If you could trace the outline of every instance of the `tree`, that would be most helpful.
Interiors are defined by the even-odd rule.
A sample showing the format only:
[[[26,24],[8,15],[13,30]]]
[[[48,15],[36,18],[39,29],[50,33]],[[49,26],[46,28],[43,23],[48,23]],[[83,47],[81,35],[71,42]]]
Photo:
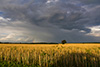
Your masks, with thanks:
[[[61,44],[62,43],[63,44],[67,43],[66,40],[62,40]]]

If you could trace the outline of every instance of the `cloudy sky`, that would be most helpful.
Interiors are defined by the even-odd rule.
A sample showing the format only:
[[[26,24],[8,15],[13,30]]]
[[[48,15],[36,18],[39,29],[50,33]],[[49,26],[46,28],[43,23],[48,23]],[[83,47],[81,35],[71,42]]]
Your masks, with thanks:
[[[0,41],[3,42],[34,42],[59,42],[64,39],[68,41],[69,42],[100,42],[100,0],[0,0]]]

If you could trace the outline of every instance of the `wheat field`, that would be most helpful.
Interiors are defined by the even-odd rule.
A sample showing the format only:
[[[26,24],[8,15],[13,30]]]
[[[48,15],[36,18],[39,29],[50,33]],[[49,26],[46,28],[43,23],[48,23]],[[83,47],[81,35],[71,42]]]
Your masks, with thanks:
[[[70,44],[63,44],[65,45],[61,44],[0,44],[0,67],[28,67],[100,67],[100,44],[90,43],[92,44],[84,43],[86,44],[82,43],[74,43]]]

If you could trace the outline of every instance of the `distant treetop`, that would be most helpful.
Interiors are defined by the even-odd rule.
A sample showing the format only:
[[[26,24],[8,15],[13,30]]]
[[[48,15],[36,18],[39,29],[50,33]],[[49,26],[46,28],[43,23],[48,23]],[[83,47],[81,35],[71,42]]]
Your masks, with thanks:
[[[63,44],[67,43],[66,40],[62,40],[61,43]]]

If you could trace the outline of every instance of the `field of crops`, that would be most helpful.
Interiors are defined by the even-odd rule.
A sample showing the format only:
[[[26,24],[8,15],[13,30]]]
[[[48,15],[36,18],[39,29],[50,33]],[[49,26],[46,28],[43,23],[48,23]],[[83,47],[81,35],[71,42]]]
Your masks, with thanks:
[[[0,67],[100,67],[100,44],[86,44],[78,43],[80,44],[75,43],[77,44],[63,44],[65,45],[59,44],[51,44],[53,45],[49,44],[0,44]]]

